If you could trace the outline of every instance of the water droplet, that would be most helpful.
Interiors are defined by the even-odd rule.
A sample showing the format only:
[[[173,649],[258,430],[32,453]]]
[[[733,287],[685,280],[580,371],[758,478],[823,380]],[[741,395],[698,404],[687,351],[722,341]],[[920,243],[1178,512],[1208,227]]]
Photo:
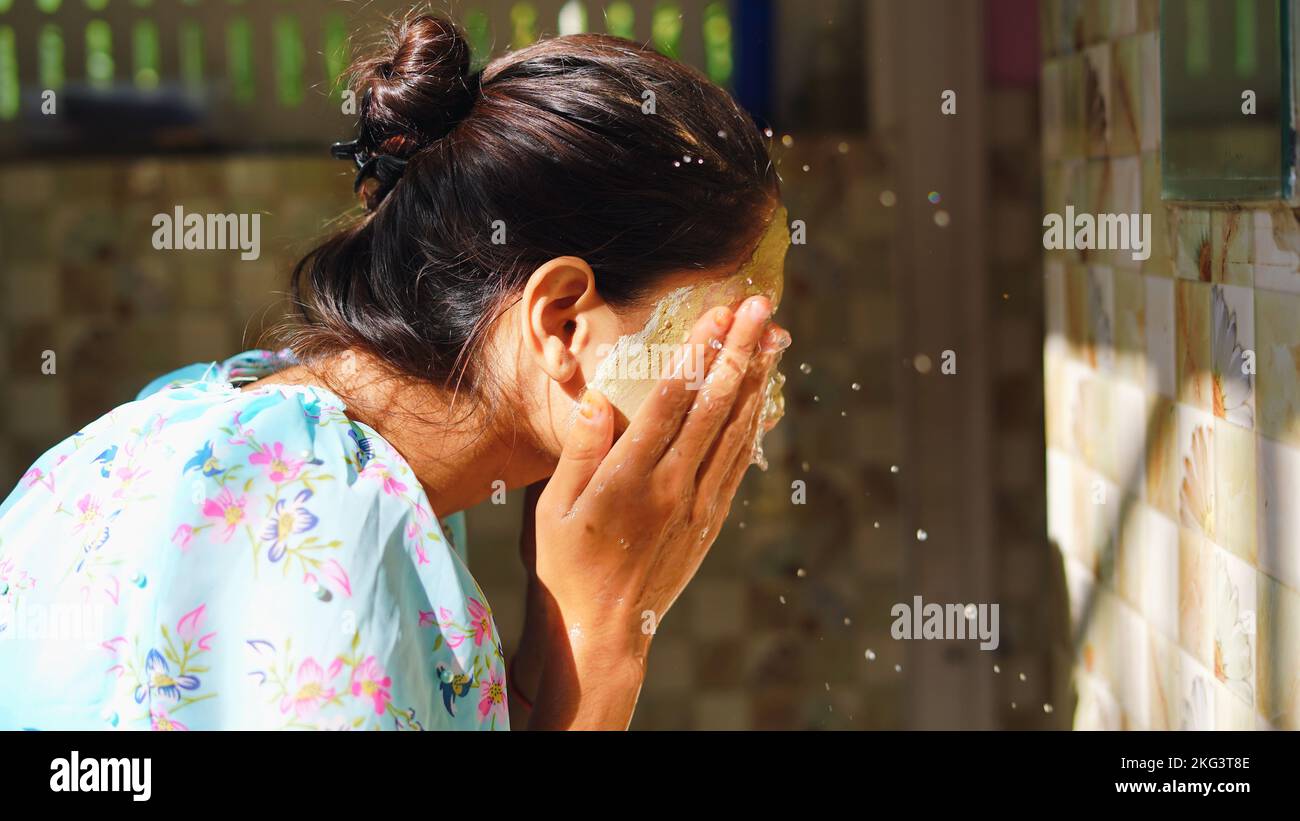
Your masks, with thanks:
[[[968,620],[972,620],[976,618],[978,613],[978,610],[975,604],[967,604],[964,611],[965,616]]]
[[[720,130],[717,132],[717,136],[722,139],[727,139],[727,132],[724,130]]]
[[[683,161],[688,164],[692,161],[692,157],[689,155],[684,155],[683,157]]]
[[[850,151],[850,147],[848,143],[843,141],[838,144],[837,148],[840,154],[846,154]]]
[[[898,465],[890,465],[890,472],[893,474],[898,474],[900,469]]]
[[[1048,714],[1052,713],[1054,709],[1052,705],[1046,702],[1043,706],[1043,711]]]
[[[700,537],[700,543],[706,540],[708,532],[707,528],[701,530]]]
[[[844,625],[846,626],[850,626],[851,624],[851,619],[847,617],[846,616],[843,620]]]
[[[710,341],[710,347],[715,350],[721,350],[724,346],[721,340],[715,338]]]
[[[804,374],[809,374],[812,372],[812,368],[810,364],[805,362],[800,364],[799,367],[800,372]]]
[[[861,391],[861,384],[856,382],[851,384],[851,389],[854,391]]]
[[[916,532],[916,539],[923,542],[927,540],[928,536],[927,532],[923,529],[918,529]]]
[[[323,602],[329,602],[332,598],[332,593],[325,587],[323,585],[317,584],[313,592],[317,599]]]
[[[779,595],[779,600],[780,604],[785,605],[787,600],[785,598],[782,594],[780,597]]]
[[[993,668],[994,672],[1000,674],[1000,665],[994,663]]]
[[[803,461],[801,465],[802,471],[806,473],[810,471],[810,465],[807,461]]]
[[[938,204],[942,198],[939,192],[935,191],[930,191],[927,196],[927,200],[932,204]]]
[[[782,137],[781,143],[784,147],[788,148],[792,147],[794,143],[794,139],[792,135],[787,134]]]
[[[130,582],[139,588],[144,589],[147,585],[147,577],[142,573],[137,572],[137,573],[133,575]]]
[[[746,528],[746,524],[744,521],[740,521],[742,522],[739,522],[738,526],[741,530]]]
[[[816,402],[820,402],[820,398],[818,394],[813,396],[813,401]]]
[[[1020,673],[1018,677],[1021,682],[1026,681],[1026,676],[1023,672],[1021,673]]]
[[[901,673],[902,671],[902,665],[897,663],[894,667],[895,672],[897,672]]]
[[[1017,709],[1017,703],[1013,701],[1010,706],[1012,710]]]
[[[840,416],[846,418],[847,416],[847,412],[845,411],[841,411]]]
[[[950,223],[950,215],[946,210],[940,209],[935,212],[933,216],[933,220],[938,227],[947,227]]]
[[[810,170],[810,165],[808,164],[804,164],[801,169],[805,172],[809,172]]]
[[[765,137],[769,138],[773,137],[773,130],[770,128],[766,128],[763,132]]]
[[[924,374],[929,373],[932,367],[932,362],[929,356],[923,353],[918,353],[913,360],[913,366],[919,373]]]
[[[877,657],[875,652],[871,649],[867,649],[864,654],[867,661],[874,661]]]
[[[805,569],[799,568],[796,572],[797,577],[802,578],[806,577],[807,573]]]
[[[697,158],[696,162],[697,162],[698,165],[703,165],[704,163],[704,159],[702,158]]]
[[[895,193],[890,190],[883,190],[879,196],[879,200],[882,205],[886,207],[893,207],[896,203],[897,199]]]
[[[830,687],[829,682],[825,682],[824,685],[825,685],[825,689],[828,693],[829,692],[831,688]]]
[[[681,167],[681,163],[678,161],[674,161],[673,164],[674,167]]]

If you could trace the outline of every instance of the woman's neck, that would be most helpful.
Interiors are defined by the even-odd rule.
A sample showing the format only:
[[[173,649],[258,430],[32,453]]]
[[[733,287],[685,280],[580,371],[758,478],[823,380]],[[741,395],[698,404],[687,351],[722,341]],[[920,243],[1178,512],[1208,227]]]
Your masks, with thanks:
[[[501,487],[518,488],[548,477],[554,468],[555,458],[539,449],[532,438],[517,428],[504,430],[485,419],[480,407],[467,397],[451,398],[436,387],[391,374],[364,354],[349,351],[306,365],[294,365],[247,387],[275,384],[303,384],[324,387],[339,395],[346,403],[348,417],[377,431],[411,466],[437,515],[444,516],[475,506]]]

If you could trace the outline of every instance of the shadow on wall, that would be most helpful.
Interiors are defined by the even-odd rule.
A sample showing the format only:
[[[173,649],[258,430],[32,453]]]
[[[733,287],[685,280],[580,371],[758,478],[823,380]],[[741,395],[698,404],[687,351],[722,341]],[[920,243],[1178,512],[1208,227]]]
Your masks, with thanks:
[[[1289,208],[1243,209],[1224,202],[1197,207],[1162,202],[1158,3],[1137,3],[1047,3],[1042,91],[1047,213],[1150,214],[1151,257],[1137,260],[1130,251],[1048,251],[1046,267],[1047,338],[1044,355],[1047,409],[1049,533],[1061,550],[1069,596],[1079,701],[1076,728],[1294,729],[1300,726],[1300,524],[1294,501],[1300,482],[1300,227]]]

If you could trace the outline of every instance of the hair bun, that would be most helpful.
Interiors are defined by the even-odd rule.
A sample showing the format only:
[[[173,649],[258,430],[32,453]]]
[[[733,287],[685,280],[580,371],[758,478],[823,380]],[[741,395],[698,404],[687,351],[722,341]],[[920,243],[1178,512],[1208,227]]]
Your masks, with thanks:
[[[363,111],[362,129],[374,143],[373,150],[405,156],[446,135],[469,111],[478,92],[470,84],[470,47],[463,33],[451,20],[437,16],[424,15],[406,19],[389,31],[388,45],[378,56],[361,61],[354,70],[359,92],[369,92],[369,101]]]

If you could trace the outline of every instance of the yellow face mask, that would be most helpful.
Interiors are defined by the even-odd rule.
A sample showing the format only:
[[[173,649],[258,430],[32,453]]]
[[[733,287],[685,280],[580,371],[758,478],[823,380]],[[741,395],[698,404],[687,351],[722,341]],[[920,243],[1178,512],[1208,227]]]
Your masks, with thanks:
[[[734,274],[723,279],[675,289],[657,302],[648,321],[640,331],[620,337],[604,357],[588,385],[601,392],[622,415],[624,426],[634,414],[657,381],[668,371],[667,363],[679,353],[695,323],[708,309],[721,305],[734,307],[751,295],[765,295],[775,308],[779,306],[784,284],[784,259],[790,243],[786,208],[778,206],[748,261]],[[753,461],[766,469],[761,443],[764,433],[784,414],[784,401],[781,390],[786,378],[774,368],[766,387],[764,405],[754,443]],[[703,351],[697,356],[688,355],[681,363],[683,377],[698,388],[703,379]]]

